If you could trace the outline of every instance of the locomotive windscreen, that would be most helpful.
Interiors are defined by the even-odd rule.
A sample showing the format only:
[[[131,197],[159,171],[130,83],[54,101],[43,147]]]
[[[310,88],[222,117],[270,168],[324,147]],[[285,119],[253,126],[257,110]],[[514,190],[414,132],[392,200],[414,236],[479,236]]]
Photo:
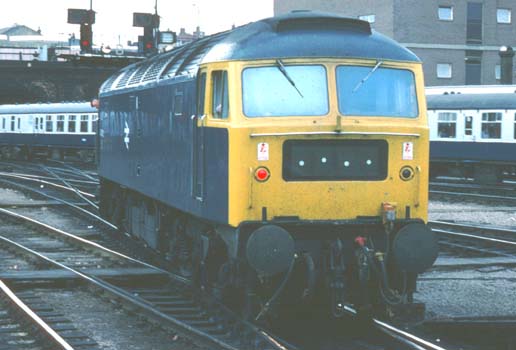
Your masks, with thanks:
[[[331,181],[354,180],[384,180],[387,176],[388,152],[388,143],[384,140],[287,140],[283,146],[283,178],[287,181]]]

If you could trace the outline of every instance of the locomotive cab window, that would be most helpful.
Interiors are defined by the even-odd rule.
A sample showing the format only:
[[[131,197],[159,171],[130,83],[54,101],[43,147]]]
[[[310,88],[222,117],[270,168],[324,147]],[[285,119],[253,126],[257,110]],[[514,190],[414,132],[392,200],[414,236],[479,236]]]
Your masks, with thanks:
[[[243,71],[242,80],[243,97],[242,98],[244,114],[248,117],[266,117],[303,116],[325,116],[329,111],[327,74],[325,67],[320,65],[287,65],[278,59],[276,66],[247,68]]]
[[[204,71],[200,76],[198,82],[198,92],[199,90],[197,101],[197,116],[201,116],[205,114],[205,106],[206,84],[206,74]]]
[[[501,139],[501,129],[502,113],[498,112],[489,112],[487,113],[482,113],[482,124],[481,135],[482,139]]]
[[[227,119],[228,117],[229,104],[228,93],[228,84],[227,71],[212,71],[212,87],[213,91],[212,100],[212,112],[214,118],[223,119]]]
[[[456,138],[456,130],[457,114],[450,112],[439,112],[438,115],[438,134],[439,138]]]
[[[418,107],[416,94],[414,74],[408,70],[385,68],[381,67],[382,61],[380,61],[374,66],[338,66],[336,71],[337,79],[338,104],[339,110],[343,115],[415,118],[418,116]]]

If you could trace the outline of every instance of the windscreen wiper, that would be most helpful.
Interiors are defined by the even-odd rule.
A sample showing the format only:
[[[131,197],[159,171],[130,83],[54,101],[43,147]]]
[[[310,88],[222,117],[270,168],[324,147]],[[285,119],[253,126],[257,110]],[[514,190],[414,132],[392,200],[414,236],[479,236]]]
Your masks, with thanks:
[[[286,70],[284,65],[282,61],[279,59],[276,60],[276,65],[277,67],[284,76],[289,82],[296,90],[303,99],[304,97],[300,91],[297,87],[295,83]]]
[[[383,61],[378,61],[377,63],[368,73],[355,87],[352,91],[352,93],[355,93],[370,77],[380,66],[382,63],[383,65]]]

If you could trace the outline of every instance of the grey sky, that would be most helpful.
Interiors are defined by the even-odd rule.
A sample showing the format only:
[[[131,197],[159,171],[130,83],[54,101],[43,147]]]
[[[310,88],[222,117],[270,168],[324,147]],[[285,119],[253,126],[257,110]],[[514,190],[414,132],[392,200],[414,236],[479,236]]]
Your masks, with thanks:
[[[243,24],[273,15],[273,0],[158,0],[158,12],[161,17],[161,30],[171,29],[178,32],[182,26],[188,32],[193,32],[198,24],[208,35],[231,28],[232,24],[239,25]],[[26,25],[34,29],[41,28],[43,34],[52,38],[67,38],[69,33],[75,33],[79,37],[79,25],[67,25],[67,8],[81,8],[88,9],[90,5],[90,0],[1,0],[3,6],[0,12],[0,28],[8,27],[16,23]],[[146,12],[153,13],[155,0],[93,0],[93,8],[97,13],[94,28],[94,44],[115,45],[118,41],[118,35],[123,45],[129,40],[136,41],[138,35],[142,34],[143,28],[132,28],[132,12]]]

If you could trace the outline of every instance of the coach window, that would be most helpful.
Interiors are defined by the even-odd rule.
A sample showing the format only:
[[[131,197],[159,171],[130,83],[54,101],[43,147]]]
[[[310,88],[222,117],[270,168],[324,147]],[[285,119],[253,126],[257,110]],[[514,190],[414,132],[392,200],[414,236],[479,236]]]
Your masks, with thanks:
[[[21,128],[21,119],[19,116],[17,119],[17,130],[20,130]]]
[[[68,118],[68,132],[76,132],[76,116],[74,115],[69,115]]]
[[[13,131],[15,130],[15,116],[11,116],[11,125],[10,130]]]
[[[97,114],[93,114],[92,116],[91,114],[92,122],[92,127],[91,132],[92,132],[96,133],[97,129],[98,120],[98,116]]]
[[[470,136],[472,135],[473,121],[473,117],[471,116],[466,116],[465,119],[465,125],[464,134],[468,136]]]
[[[46,132],[53,132],[53,124],[52,117],[51,115],[47,115],[46,118],[46,129],[45,127]]]
[[[6,128],[6,119],[4,116],[2,119],[2,129],[5,130]]]
[[[80,126],[80,131],[81,133],[85,133],[88,132],[88,115],[81,115]]]
[[[438,115],[438,134],[439,138],[456,138],[456,128],[457,114],[450,112],[440,112]]]
[[[482,139],[501,139],[501,129],[502,113],[498,112],[489,112],[487,113],[482,113],[482,129],[481,135]]]
[[[215,118],[224,119],[228,118],[228,111],[229,107],[228,105],[229,99],[228,101],[227,71],[213,71],[212,74],[213,100],[212,107],[213,117]]]
[[[514,115],[514,139],[516,139],[516,112]]]
[[[57,118],[56,132],[64,132],[64,115],[58,115]]]

